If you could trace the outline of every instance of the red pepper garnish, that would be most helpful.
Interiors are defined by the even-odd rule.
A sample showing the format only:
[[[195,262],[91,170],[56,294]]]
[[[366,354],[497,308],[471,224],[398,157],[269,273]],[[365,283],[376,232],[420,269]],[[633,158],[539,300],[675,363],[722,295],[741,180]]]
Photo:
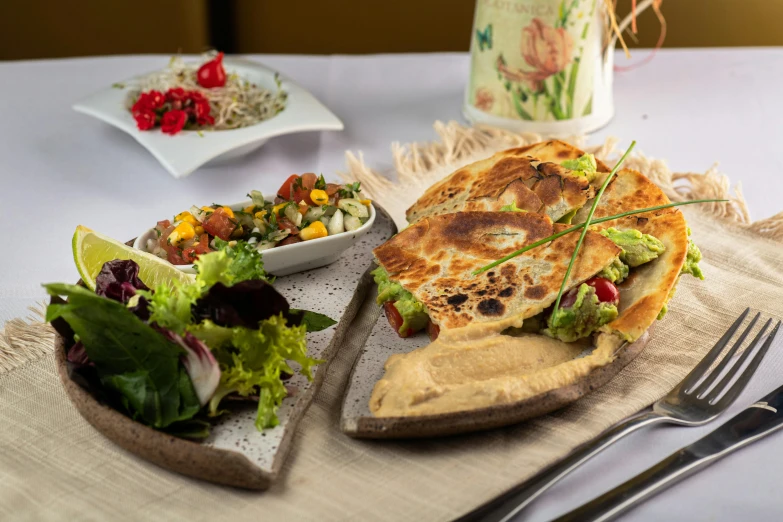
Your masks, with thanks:
[[[222,62],[224,54],[223,52],[219,52],[215,58],[203,64],[197,71],[197,80],[200,86],[207,88],[223,87],[226,82],[226,74]]]

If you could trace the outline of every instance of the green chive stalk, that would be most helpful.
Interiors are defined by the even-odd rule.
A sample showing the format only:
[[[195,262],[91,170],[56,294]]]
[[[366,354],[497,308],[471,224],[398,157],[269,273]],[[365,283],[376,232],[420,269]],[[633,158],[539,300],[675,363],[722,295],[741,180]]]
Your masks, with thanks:
[[[552,317],[556,318],[560,303],[569,277],[581,246],[587,233],[598,204],[607,186],[627,157],[636,145],[636,141],[632,141],[632,143],[608,175],[601,186],[594,200],[584,224],[583,228],[568,266],[553,308]]]
[[[585,227],[585,222],[559,232],[526,246],[474,271],[472,275],[479,275],[493,268],[537,247],[548,243],[568,234],[581,229]],[[728,202],[726,199],[703,199],[699,200],[695,200],[673,203],[629,211],[622,213],[593,220],[591,224],[596,224],[614,220],[633,215],[675,207],[694,204]]]

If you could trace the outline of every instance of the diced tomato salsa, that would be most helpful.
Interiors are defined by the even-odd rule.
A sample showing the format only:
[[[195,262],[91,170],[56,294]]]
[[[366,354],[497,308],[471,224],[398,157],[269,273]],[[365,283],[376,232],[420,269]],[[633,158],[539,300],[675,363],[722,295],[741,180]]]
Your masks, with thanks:
[[[231,208],[216,204],[200,207],[193,206],[188,210],[176,215],[173,220],[166,219],[158,222],[155,229],[159,238],[147,242],[147,250],[177,265],[191,264],[202,254],[218,248],[216,241],[232,241],[241,240],[257,246],[259,251],[311,240],[358,229],[366,222],[370,215],[371,202],[362,196],[359,182],[342,185],[325,182],[324,178],[313,173],[291,175],[281,186],[272,201],[267,201],[259,191],[252,191],[248,194],[253,202],[244,208]]]

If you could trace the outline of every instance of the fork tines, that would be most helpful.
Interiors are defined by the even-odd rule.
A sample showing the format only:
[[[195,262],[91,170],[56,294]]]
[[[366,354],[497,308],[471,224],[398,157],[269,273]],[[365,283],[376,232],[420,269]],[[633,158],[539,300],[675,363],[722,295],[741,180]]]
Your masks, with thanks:
[[[744,322],[750,312],[748,307],[719,340],[707,355],[683,380],[682,389],[683,393],[718,406],[726,405],[736,398],[755,371],[771,345],[780,327],[781,321],[777,322],[770,334],[764,337],[767,330],[772,323],[772,318],[768,319],[739,357],[735,356],[754,329],[761,315],[757,313],[713,370],[709,369],[719,357]],[[755,350],[755,354],[744,369],[742,368]],[[716,386],[712,386],[721,375],[723,376]],[[736,376],[736,381],[730,388],[729,385]],[[763,341],[761,348],[755,349]],[[726,389],[725,395],[720,394]]]

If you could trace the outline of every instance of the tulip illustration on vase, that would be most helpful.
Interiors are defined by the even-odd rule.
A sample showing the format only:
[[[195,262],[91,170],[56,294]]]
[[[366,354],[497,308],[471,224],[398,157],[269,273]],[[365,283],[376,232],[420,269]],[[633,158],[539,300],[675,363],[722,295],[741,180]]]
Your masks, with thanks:
[[[502,54],[498,55],[495,65],[499,78],[511,96],[514,108],[520,118],[527,120],[542,120],[549,119],[562,120],[574,118],[574,97],[581,56],[574,54],[574,39],[565,27],[577,25],[573,22],[569,22],[569,17],[578,4],[578,0],[571,0],[568,7],[563,0],[559,10],[560,16],[553,26],[546,23],[539,18],[535,18],[522,31],[520,51],[526,67],[522,68],[510,67]],[[579,117],[591,114],[591,101],[588,101]],[[585,40],[590,22],[586,22],[581,33],[581,40]],[[579,47],[578,54],[584,49]]]

